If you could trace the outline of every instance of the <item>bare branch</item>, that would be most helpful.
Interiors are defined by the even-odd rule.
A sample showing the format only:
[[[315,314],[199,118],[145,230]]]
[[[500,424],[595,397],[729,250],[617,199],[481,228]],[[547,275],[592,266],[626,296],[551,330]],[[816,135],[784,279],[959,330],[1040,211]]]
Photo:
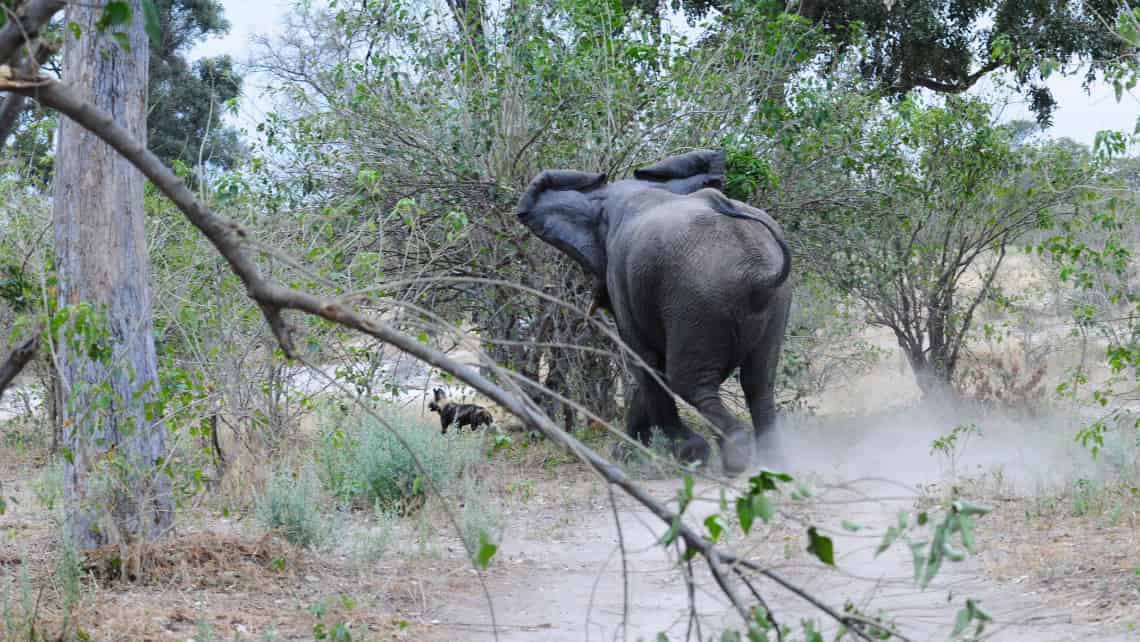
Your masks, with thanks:
[[[0,368],[0,397],[13,380],[34,357],[37,351],[40,334],[39,330],[37,332],[14,348]]]
[[[23,14],[19,20],[8,20],[6,25],[0,29],[0,63],[9,61],[21,46],[37,36],[43,25],[47,24],[56,13],[64,8],[66,4],[66,0],[34,0],[24,8]]]
[[[20,115],[26,106],[27,97],[17,94],[9,94],[0,107],[0,145],[1,147],[13,131]],[[36,74],[43,62],[53,56],[57,52],[57,47],[45,43],[41,43],[34,54],[24,59],[19,66],[19,73],[26,76],[31,76]]]

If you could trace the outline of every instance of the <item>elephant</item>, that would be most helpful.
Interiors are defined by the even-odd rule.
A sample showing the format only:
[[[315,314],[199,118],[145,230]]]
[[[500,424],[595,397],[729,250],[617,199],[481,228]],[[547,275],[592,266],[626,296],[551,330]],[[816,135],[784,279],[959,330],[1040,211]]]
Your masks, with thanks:
[[[724,150],[699,150],[668,158],[635,172],[633,178],[606,183],[607,174],[568,170],[543,170],[532,180],[517,204],[516,217],[536,236],[571,257],[596,281],[593,306],[609,309],[621,339],[644,362],[635,367],[635,389],[627,407],[627,432],[646,445],[655,426],[672,441],[675,455],[683,462],[707,463],[711,453],[709,442],[683,423],[670,389],[715,426],[725,474],[736,475],[749,468],[757,442],[765,449],[774,446],[775,379],[792,298],[792,256],[779,224],[766,213],[722,194],[726,157]],[[752,430],[723,404],[719,387],[737,368],[752,420]]]

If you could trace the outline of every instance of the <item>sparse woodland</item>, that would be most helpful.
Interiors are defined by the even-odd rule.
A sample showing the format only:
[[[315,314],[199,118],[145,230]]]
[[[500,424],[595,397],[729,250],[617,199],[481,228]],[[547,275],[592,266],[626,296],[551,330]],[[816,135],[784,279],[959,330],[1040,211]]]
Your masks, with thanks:
[[[1139,164],[1134,131],[1101,131],[1092,146],[1053,135],[1050,77],[1078,75],[1132,102],[1140,68],[1140,10],[1119,0],[1048,4],[1021,0],[878,2],[515,0],[333,0],[293,4],[278,35],[252,41],[249,60],[188,57],[193,46],[230,28],[219,0],[0,1],[0,195],[0,519],[0,638],[7,640],[709,640],[1124,639],[1140,632],[1140,277],[1137,273]],[[782,459],[734,477],[677,462],[663,434],[640,444],[624,431],[637,360],[607,312],[592,313],[603,285],[516,220],[518,199],[540,170],[566,168],[623,178],[666,157],[698,149],[725,149],[724,195],[771,213],[791,245],[794,297],[776,382]],[[269,109],[248,132],[237,125],[251,74],[266,84]],[[736,374],[722,389],[734,412],[749,413]],[[476,429],[440,426],[462,403]],[[1010,101],[1026,101],[1036,121],[1005,119]],[[704,435],[714,428],[683,403],[681,417]]]

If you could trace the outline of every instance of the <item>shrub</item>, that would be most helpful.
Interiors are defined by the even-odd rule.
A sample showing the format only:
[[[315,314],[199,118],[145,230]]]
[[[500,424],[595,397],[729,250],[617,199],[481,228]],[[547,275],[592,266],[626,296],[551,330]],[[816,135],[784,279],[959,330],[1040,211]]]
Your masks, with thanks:
[[[467,485],[464,494],[464,502],[463,509],[459,516],[459,522],[460,534],[469,551],[478,551],[480,546],[480,534],[485,535],[485,540],[497,545],[501,542],[503,525],[502,515],[497,506],[491,498],[485,485],[473,482]]]
[[[280,532],[292,544],[305,548],[317,546],[324,542],[330,530],[327,520],[319,508],[319,489],[312,475],[307,470],[300,474],[276,473],[257,502],[256,517],[264,528]]]
[[[326,426],[321,428],[316,454],[319,476],[326,489],[344,504],[360,507],[375,506],[379,510],[407,514],[419,508],[430,486],[447,491],[466,468],[478,460],[481,454],[481,434],[455,430],[446,435],[441,435],[437,426],[393,413],[387,420],[388,427],[369,417],[355,419],[351,416],[341,420],[341,426]],[[416,462],[416,458],[423,465],[422,472]],[[407,445],[402,444],[397,434]]]
[[[382,558],[391,546],[397,517],[394,513],[385,511],[377,506],[374,515],[374,522],[366,532],[360,534],[354,538],[354,552],[357,558],[366,561],[376,561]]]
[[[650,440],[647,447],[648,453],[624,442],[619,442],[617,449],[624,453],[624,470],[633,477],[645,479],[657,479],[668,478],[676,473],[677,462],[673,455],[672,448],[672,443],[665,433],[657,427],[652,427],[651,431]]]

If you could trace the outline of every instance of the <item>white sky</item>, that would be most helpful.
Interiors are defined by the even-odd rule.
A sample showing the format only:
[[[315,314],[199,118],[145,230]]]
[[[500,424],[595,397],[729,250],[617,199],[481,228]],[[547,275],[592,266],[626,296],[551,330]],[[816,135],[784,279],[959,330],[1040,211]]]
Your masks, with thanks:
[[[1116,101],[1111,86],[1094,86],[1091,95],[1082,90],[1080,77],[1053,77],[1047,82],[1059,104],[1054,116],[1054,126],[1046,133],[1055,137],[1067,137],[1089,145],[1093,144],[1096,132],[1105,129],[1118,129],[1131,133],[1137,125],[1137,119],[1140,115],[1140,95],[1126,93],[1120,102]],[[250,54],[250,40],[255,34],[270,35],[280,32],[280,20],[292,4],[294,0],[222,0],[226,15],[232,26],[228,35],[201,44],[192,51],[192,57],[228,53],[240,63],[246,62]],[[269,102],[262,97],[265,81],[247,74],[238,125],[250,131],[264,116]],[[1021,96],[1015,94],[1011,97],[1013,101],[1002,114],[1003,119],[1033,119]]]

